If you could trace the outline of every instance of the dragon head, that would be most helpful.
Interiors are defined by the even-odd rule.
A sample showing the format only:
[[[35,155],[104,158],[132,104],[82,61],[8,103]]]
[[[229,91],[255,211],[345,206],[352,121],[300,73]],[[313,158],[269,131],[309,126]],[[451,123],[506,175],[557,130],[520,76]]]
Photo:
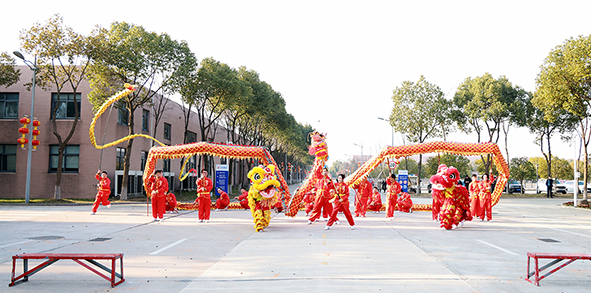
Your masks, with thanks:
[[[309,147],[309,154],[318,157],[323,158],[326,160],[328,157],[326,141],[326,134],[320,133],[317,131],[315,131],[309,134],[311,139],[311,144]]]
[[[274,197],[276,192],[276,188],[280,186],[280,184],[275,175],[275,165],[261,166],[263,165],[252,168],[246,176],[251,180],[252,188],[256,189],[259,193],[264,199],[270,199]]]
[[[457,182],[460,178],[459,172],[456,168],[452,166],[448,167],[444,164],[441,164],[438,168],[438,172],[429,179],[432,185],[432,189],[439,190],[443,190],[455,186]]]

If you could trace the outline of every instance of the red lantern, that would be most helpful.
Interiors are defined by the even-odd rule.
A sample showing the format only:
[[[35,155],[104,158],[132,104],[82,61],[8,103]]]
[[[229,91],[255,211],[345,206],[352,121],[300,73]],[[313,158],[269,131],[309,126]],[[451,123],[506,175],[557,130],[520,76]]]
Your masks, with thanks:
[[[30,123],[30,119],[28,117],[24,117],[19,120],[20,123],[25,125],[26,128],[26,125]]]
[[[26,147],[24,145],[28,143],[28,139],[27,139],[23,137],[19,138],[17,141],[20,145],[21,143],[21,148],[22,148]]]
[[[19,128],[19,133],[24,134],[22,135],[29,133],[29,129],[25,127]]]
[[[35,119],[33,122],[34,129],[32,133],[33,135],[33,139],[32,143],[33,147],[33,150],[36,150],[36,146],[40,144],[40,142],[35,138],[37,138],[36,136],[40,134],[40,131],[36,129],[40,124],[40,122],[39,121]]]

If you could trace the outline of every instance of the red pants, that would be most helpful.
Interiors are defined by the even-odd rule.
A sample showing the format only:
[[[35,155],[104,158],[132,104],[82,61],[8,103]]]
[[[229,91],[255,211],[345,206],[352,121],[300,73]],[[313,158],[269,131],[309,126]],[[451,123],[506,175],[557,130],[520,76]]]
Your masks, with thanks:
[[[240,201],[240,204],[242,208],[246,209],[250,209],[248,202],[248,200],[242,200],[244,201]]]
[[[152,206],[152,210],[153,218],[162,219],[165,211],[166,200],[164,195],[161,196],[157,195],[153,195],[151,199]]]
[[[357,217],[366,215],[367,207],[367,203],[368,197],[358,197],[356,198],[355,207],[355,216]]]
[[[440,201],[437,197],[433,197],[432,206],[432,218],[433,220],[437,220],[439,216],[439,214],[441,210],[442,202],[443,200]]]
[[[309,220],[313,222],[316,220],[320,218],[322,208],[331,212],[332,214],[332,205],[333,204],[329,203],[329,198],[321,197],[320,196],[316,202],[315,201],[314,207],[312,210]]]
[[[388,202],[386,217],[389,218],[394,217],[394,212],[396,208],[397,200],[397,196],[393,196]]]
[[[492,213],[491,198],[490,194],[486,194],[488,195],[481,196],[480,203],[480,213],[481,219],[485,219],[488,221],[492,220]]]
[[[96,213],[100,204],[101,204],[104,206],[106,206],[110,204],[110,203],[108,200],[110,193],[104,193],[100,191],[99,191],[96,196],[96,198],[94,203],[92,207],[92,212],[95,213]]]
[[[306,202],[305,207],[306,214],[309,214],[312,210],[314,206],[314,203],[307,203]]]
[[[372,204],[368,206],[368,210],[375,211],[380,211],[380,210],[382,206],[382,204],[380,203],[375,203],[377,204]]]
[[[478,196],[474,196],[471,198],[470,211],[472,216],[475,217],[481,217],[481,213],[480,200]]]
[[[229,202],[228,201],[224,201],[220,199],[217,199],[216,202],[215,207],[216,205],[216,209],[220,209],[221,210],[226,208],[229,204]]]
[[[349,202],[347,201],[343,203],[339,202],[335,199],[334,206],[334,207],[330,218],[327,224],[327,226],[331,226],[335,223],[334,222],[338,220],[337,215],[339,211],[342,211],[351,227],[352,226],[356,225],[355,224],[349,208]]]
[[[324,219],[328,219],[331,215],[333,210],[333,205],[327,201],[328,204],[325,204],[322,209],[322,215]]]
[[[198,214],[199,220],[208,220],[210,219],[211,205],[211,200],[210,196],[199,195],[198,200]]]

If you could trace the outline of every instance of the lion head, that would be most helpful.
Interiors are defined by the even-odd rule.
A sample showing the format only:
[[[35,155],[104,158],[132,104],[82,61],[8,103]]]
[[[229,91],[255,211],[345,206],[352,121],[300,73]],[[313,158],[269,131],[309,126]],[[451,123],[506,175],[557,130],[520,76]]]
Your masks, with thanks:
[[[280,185],[279,181],[276,178],[274,165],[262,166],[263,165],[252,168],[247,175],[247,176],[251,181],[252,184],[251,189],[255,189],[260,195],[264,199],[271,199],[275,197],[276,190]]]

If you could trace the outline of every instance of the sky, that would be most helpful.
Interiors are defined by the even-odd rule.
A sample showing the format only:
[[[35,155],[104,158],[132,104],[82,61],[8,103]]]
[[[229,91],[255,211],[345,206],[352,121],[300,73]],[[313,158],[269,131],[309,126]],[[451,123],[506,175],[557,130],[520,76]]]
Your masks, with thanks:
[[[199,60],[210,57],[236,68],[244,66],[259,73],[262,80],[270,84],[286,100],[286,109],[299,123],[308,124],[327,134],[330,162],[348,160],[354,155],[373,155],[392,142],[392,127],[377,117],[389,118],[393,105],[391,97],[394,89],[406,81],[416,82],[422,74],[429,83],[439,86],[448,99],[452,99],[456,89],[466,78],[481,76],[488,72],[496,78],[505,75],[511,83],[534,93],[536,77],[544,60],[552,49],[569,38],[591,33],[589,18],[591,1],[503,1],[268,1],[98,1],[91,5],[84,1],[32,1],[23,2],[14,1],[2,4],[3,16],[0,20],[0,52],[11,52],[20,48],[19,32],[32,27],[35,22],[43,23],[57,12],[62,16],[66,25],[83,34],[87,34],[97,25],[108,28],[113,21],[123,21],[143,26],[146,30],[169,34],[175,40],[186,40]],[[527,129],[512,127],[508,139],[510,157],[542,156],[539,146],[534,144],[535,137]],[[553,155],[571,160],[575,156],[572,143],[562,142],[558,135],[552,139]],[[457,132],[448,137],[448,141],[477,142],[476,136]],[[401,134],[395,133],[394,145],[402,145]],[[504,142],[502,137],[498,145],[504,150]],[[437,141],[443,138],[433,138],[428,141]]]

